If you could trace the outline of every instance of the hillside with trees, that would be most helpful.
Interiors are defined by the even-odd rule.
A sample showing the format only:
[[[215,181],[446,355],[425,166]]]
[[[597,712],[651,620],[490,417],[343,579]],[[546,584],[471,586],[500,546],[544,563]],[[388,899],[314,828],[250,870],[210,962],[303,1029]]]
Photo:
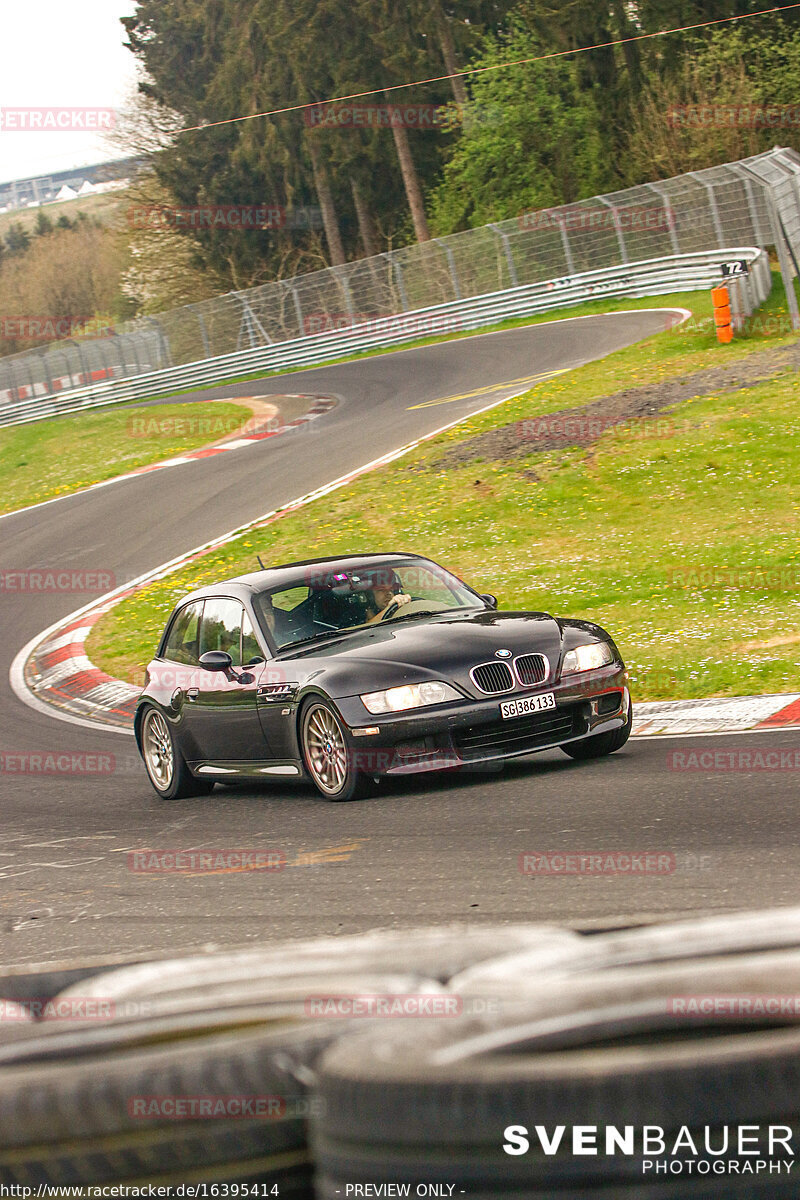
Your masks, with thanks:
[[[8,312],[70,307],[109,315],[145,314],[367,256],[503,218],[754,154],[778,144],[800,147],[800,20],[792,9],[729,24],[653,37],[646,34],[759,11],[753,0],[635,0],[314,0],[139,0],[135,16],[123,18],[123,36],[142,69],[142,83],[123,128],[120,148],[143,158],[147,164],[122,202],[115,225],[57,221],[29,230],[12,224],[0,242],[0,305]],[[232,206],[266,208],[282,216],[260,228],[196,227],[167,215]],[[776,125],[724,119],[698,123],[673,119],[685,106],[748,109],[783,105],[787,119]],[[223,122],[269,110],[288,110],[229,124]],[[168,216],[152,222],[130,216],[141,212]],[[326,105],[332,98],[360,98]]]

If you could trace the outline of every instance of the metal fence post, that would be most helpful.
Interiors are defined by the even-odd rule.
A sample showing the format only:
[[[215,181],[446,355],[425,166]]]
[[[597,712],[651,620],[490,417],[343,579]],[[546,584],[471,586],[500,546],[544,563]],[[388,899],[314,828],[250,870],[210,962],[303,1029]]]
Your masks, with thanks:
[[[44,380],[47,385],[47,390],[49,394],[53,394],[54,392],[53,380],[47,362],[46,353],[39,349],[36,352],[38,357],[42,364]]]
[[[241,343],[242,332],[246,331],[252,349],[261,344],[257,337],[256,331],[261,334],[265,343],[269,345],[273,343],[251,306],[246,292],[233,292],[232,295],[238,300],[242,307],[242,320],[237,345],[237,349]]]
[[[517,274],[516,267],[511,249],[509,236],[507,232],[503,230],[495,223],[491,223],[488,227],[501,239],[509,272],[510,281],[514,287],[519,286],[519,282]]]
[[[83,348],[77,339],[70,339],[74,344],[81,367],[82,373],[84,377],[84,386],[91,386],[91,373],[88,362],[84,353]]]
[[[621,260],[622,264],[627,264],[630,260],[627,251],[622,231],[617,207],[603,195],[595,197],[611,211],[619,248]]]
[[[674,253],[679,255],[680,247],[677,232],[674,211],[668,197],[664,193],[656,184],[650,183],[645,186],[656,194],[660,199],[667,218],[668,228],[670,239],[670,243]]]
[[[304,317],[299,293],[297,288],[291,280],[285,281],[282,283],[288,288],[291,293],[297,321],[298,330],[302,332],[304,328]]]
[[[346,274],[346,266],[338,265],[333,267],[329,268],[333,274],[341,291],[348,314],[351,319],[355,317],[355,310],[352,297],[352,294]]]
[[[398,289],[400,293],[402,307],[402,311],[409,311],[409,303],[405,287],[403,269],[401,265],[394,257],[394,252],[389,251],[388,255],[397,278]]]
[[[199,325],[203,345],[206,358],[211,358],[211,351],[207,328],[204,318],[200,309],[192,306]]]
[[[10,384],[8,389],[10,402],[17,402],[20,400],[19,389],[17,378],[16,365],[13,358],[9,357],[8,373],[5,380]]]
[[[800,331],[800,312],[794,286],[795,271],[796,265],[792,248],[788,242],[781,219],[774,187],[767,181],[762,179],[753,172],[755,178],[765,186],[765,197],[772,228],[771,238],[777,253],[793,330]],[[744,164],[739,164],[744,171],[752,172],[752,168]]]
[[[753,234],[753,240],[755,244],[762,245],[764,240],[758,216],[752,185],[752,179],[744,168],[737,163],[726,164],[742,182],[745,189]]]
[[[168,342],[162,324],[153,316],[144,317],[145,322],[151,325],[155,328],[157,337],[162,355],[165,363],[169,367],[173,365]]]
[[[134,374],[142,374],[142,368],[138,352],[138,335],[135,333],[130,336],[130,345],[136,369]]]
[[[689,172],[688,175],[701,185],[706,191],[718,244],[720,248],[725,248],[725,238],[718,208],[714,186],[711,182],[705,180],[696,172]]]
[[[440,238],[434,238],[433,241],[440,246],[444,252],[448,262],[453,288],[455,300],[461,300],[462,296],[457,273],[454,255],[452,249]]]
[[[571,276],[575,274],[575,267],[568,235],[566,228],[566,222],[562,213],[556,213],[556,219],[560,230],[562,245],[564,252],[567,269],[567,274]]]
[[[786,294],[788,307],[792,320],[792,327],[794,331],[800,330],[800,313],[794,285],[795,275],[800,275],[794,255],[783,225],[774,192],[770,193],[770,205],[773,216],[777,250]]]

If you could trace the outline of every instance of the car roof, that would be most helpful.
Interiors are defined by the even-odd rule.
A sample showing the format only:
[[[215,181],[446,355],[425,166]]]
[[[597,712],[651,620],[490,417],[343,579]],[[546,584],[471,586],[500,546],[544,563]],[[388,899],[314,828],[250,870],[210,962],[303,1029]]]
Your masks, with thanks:
[[[421,555],[402,551],[377,553],[360,553],[341,556],[333,556],[303,560],[271,567],[218,582],[193,591],[180,599],[180,605],[192,600],[217,595],[225,595],[244,600],[255,593],[274,588],[308,582],[308,568],[323,565],[332,570],[347,572],[366,566],[376,566],[394,562],[398,559],[419,559],[426,562]]]

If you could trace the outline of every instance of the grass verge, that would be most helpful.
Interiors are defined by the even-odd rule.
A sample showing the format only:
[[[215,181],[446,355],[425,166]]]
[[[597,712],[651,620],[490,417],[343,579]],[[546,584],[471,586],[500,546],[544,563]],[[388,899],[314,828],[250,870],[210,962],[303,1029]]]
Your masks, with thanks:
[[[167,442],[161,437],[129,439],[126,435],[130,407],[148,402],[135,400],[116,409],[52,418],[26,426],[0,428],[0,514],[69,493],[140,466],[149,465],[207,443],[209,436],[176,436]],[[793,341],[792,335],[779,334],[786,322],[786,303],[780,273],[775,270],[773,293],[759,315],[762,323],[750,336],[741,336],[725,348],[717,345],[713,329],[710,295],[696,292],[635,299],[601,299],[574,308],[504,322],[484,329],[420,339],[391,349],[368,351],[331,361],[347,362],[455,339],[562,319],[655,307],[685,308],[694,314],[680,340],[666,339],[642,359],[633,382],[653,379],[654,375],[694,370],[703,365],[710,350],[725,363],[747,356],[766,344],[758,329],[773,331],[768,344],[776,346]],[[171,392],[159,407],[159,417],[193,416],[198,410],[183,403],[177,411],[166,403],[168,399],[193,394],[191,390]],[[287,372],[264,372],[234,377],[214,387],[225,387]],[[92,444],[92,456],[86,456],[86,445]],[[216,416],[228,410],[216,405]],[[661,351],[665,357],[660,363],[656,357]]]
[[[402,459],[281,520],[247,534],[121,603],[95,626],[87,649],[92,660],[111,674],[138,682],[173,603],[188,589],[256,567],[256,553],[273,562],[358,550],[407,549],[431,556],[481,589],[496,592],[504,609],[540,609],[599,621],[613,633],[631,669],[635,699],[679,698],[792,690],[798,686],[797,653],[800,642],[800,564],[796,550],[800,492],[795,465],[800,452],[795,371],[741,391],[693,397],[664,416],[606,432],[588,450],[573,448],[447,468],[436,465],[446,449],[487,429],[592,401],[609,393],[731,361],[730,348],[717,346],[713,333],[669,331],[559,378],[437,437]],[[796,340],[753,337],[733,343],[741,353]],[[772,312],[780,312],[780,297],[772,297]]]
[[[706,348],[717,345],[713,327],[712,307],[709,293],[694,291],[642,298],[605,298],[571,307],[508,320],[480,328],[435,335],[408,341],[395,346],[359,351],[349,355],[327,358],[290,370],[282,368],[239,375],[213,384],[216,388],[278,376],[286,376],[326,366],[382,356],[402,350],[415,349],[430,345],[564,319],[641,309],[679,307],[692,312],[695,324],[691,326]],[[759,314],[763,323],[753,333],[742,335],[719,351],[728,359],[734,360],[746,356],[761,347],[766,333],[774,346],[793,340],[786,315],[785,293],[779,269],[773,268],[773,292]],[[162,400],[191,394],[194,389],[184,389],[164,394]],[[794,285],[800,300],[800,279]],[[696,323],[704,324],[704,329],[696,329]],[[147,401],[131,401],[126,403],[143,403]]]
[[[142,466],[149,465],[218,440],[253,417],[249,407],[217,402],[212,408],[200,403],[161,406],[157,410],[158,428],[153,420],[136,426],[131,409],[91,412],[28,425],[0,428],[0,512],[7,512],[67,494]],[[153,415],[153,409],[143,411]]]

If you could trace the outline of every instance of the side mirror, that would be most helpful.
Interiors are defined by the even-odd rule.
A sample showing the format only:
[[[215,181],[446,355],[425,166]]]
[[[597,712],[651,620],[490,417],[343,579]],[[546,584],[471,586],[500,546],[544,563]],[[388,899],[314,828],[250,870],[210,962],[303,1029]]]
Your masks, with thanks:
[[[498,602],[497,597],[491,594],[481,594],[481,598],[492,610],[497,610],[498,606]]]
[[[200,666],[208,671],[229,671],[232,667],[232,658],[230,654],[224,651],[207,651],[200,657],[199,662]]]

